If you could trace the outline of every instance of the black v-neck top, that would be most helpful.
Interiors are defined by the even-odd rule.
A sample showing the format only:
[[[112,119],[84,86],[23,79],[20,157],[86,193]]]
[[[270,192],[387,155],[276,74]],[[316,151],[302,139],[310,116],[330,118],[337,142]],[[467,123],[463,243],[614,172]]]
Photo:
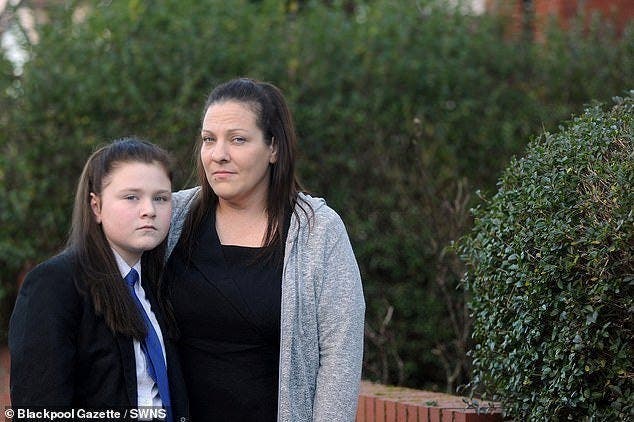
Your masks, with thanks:
[[[177,246],[168,263],[168,276],[173,284],[172,302],[176,319],[180,332],[179,351],[188,392],[192,421],[275,421],[277,416],[282,265],[261,259],[262,248],[221,245],[215,227],[215,213],[211,211],[203,223],[189,266],[184,256],[185,251]]]

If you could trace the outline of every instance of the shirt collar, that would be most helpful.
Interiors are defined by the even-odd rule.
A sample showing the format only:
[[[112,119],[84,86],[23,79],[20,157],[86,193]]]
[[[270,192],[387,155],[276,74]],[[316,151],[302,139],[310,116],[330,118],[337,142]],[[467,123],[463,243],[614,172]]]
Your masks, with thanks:
[[[122,278],[124,278],[130,271],[133,267],[139,275],[139,281],[141,278],[141,260],[137,261],[131,268],[122,257],[118,254],[116,250],[112,249],[116,262]]]

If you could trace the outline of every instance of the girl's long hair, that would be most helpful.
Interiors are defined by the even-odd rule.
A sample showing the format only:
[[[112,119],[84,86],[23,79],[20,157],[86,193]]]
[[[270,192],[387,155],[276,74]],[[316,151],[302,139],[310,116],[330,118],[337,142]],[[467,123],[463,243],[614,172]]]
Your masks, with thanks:
[[[103,232],[101,225],[96,222],[90,203],[92,194],[101,195],[107,177],[121,164],[135,162],[161,165],[172,182],[171,161],[169,155],[161,148],[148,142],[134,138],[122,138],[97,150],[89,157],[80,176],[76,193],[70,233],[67,245],[77,264],[78,276],[84,283],[77,287],[85,291],[92,300],[97,315],[102,315],[106,324],[114,333],[142,340],[147,335],[145,324],[122,278],[112,250]],[[166,241],[164,240],[159,246],[142,254],[143,284],[155,290],[163,267]]]

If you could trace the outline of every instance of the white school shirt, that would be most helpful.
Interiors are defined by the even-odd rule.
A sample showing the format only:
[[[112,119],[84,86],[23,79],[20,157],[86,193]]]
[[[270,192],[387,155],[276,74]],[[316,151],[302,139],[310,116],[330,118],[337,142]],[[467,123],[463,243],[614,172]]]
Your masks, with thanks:
[[[142,351],[139,340],[133,339],[136,368],[138,407],[149,406],[162,407],[162,401],[159,395],[158,387],[147,371],[147,364],[145,355]],[[139,275],[139,281],[134,286],[135,292],[156,332],[162,348],[164,360],[166,356],[163,338],[161,330],[154,313],[152,312],[150,304],[141,285],[141,263],[139,260],[132,268],[127,264],[113,248],[113,252],[118,266],[123,278],[130,272],[131,268],[135,269]]]

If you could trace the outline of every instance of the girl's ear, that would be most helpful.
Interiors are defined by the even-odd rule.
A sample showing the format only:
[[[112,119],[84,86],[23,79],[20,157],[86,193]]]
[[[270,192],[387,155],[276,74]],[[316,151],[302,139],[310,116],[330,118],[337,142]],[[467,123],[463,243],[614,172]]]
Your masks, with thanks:
[[[95,219],[95,221],[99,224],[101,224],[101,207],[100,198],[95,194],[91,192],[90,195],[90,205],[94,215]]]
[[[270,164],[276,163],[277,159],[278,143],[274,136],[271,143],[269,147],[271,151],[271,155],[269,161]]]

